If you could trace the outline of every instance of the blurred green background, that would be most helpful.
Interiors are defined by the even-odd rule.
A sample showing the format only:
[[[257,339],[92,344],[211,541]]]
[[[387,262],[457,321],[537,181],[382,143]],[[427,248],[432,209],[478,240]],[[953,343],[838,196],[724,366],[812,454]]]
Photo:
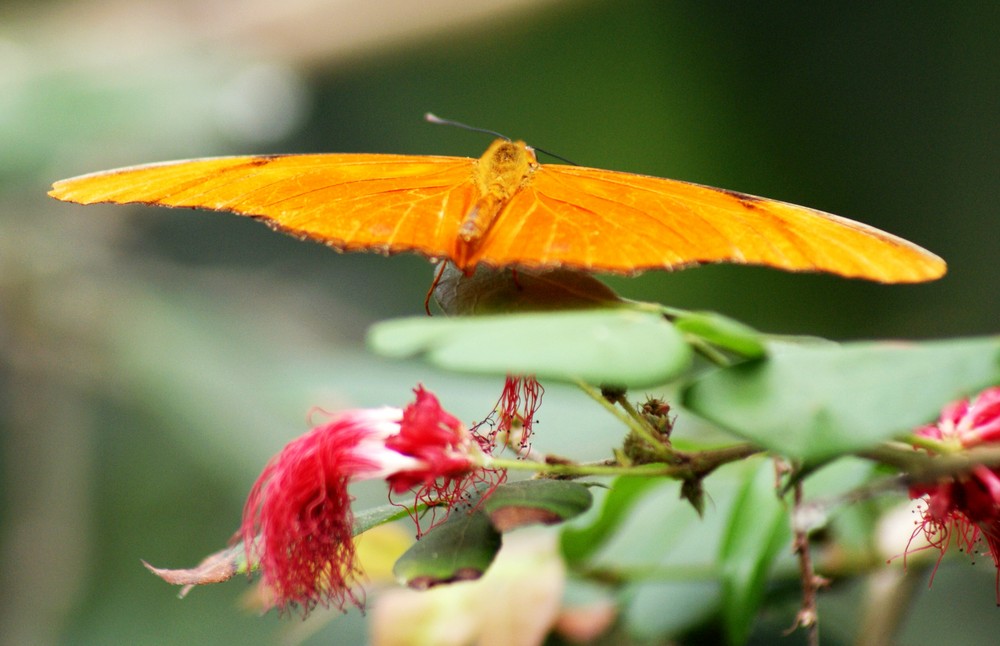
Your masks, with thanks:
[[[1000,308],[995,282],[1000,233],[995,204],[1000,185],[1000,69],[1000,5],[733,3],[404,0],[369,1],[69,0],[60,2],[7,2],[0,9],[0,377],[3,492],[0,517],[0,641],[13,644],[263,644],[302,639],[302,625],[241,610],[242,582],[196,590],[185,602],[141,567],[140,558],[165,567],[187,567],[224,544],[239,521],[243,497],[267,458],[306,427],[309,408],[405,404],[418,380],[437,391],[445,405],[466,420],[483,418],[499,394],[500,380],[457,377],[371,357],[362,347],[365,327],[382,318],[419,314],[432,270],[423,258],[335,254],[232,216],[157,209],[67,206],[44,196],[54,179],[101,169],[165,159],[240,153],[354,151],[479,156],[489,138],[422,122],[425,110],[497,130],[587,165],[684,179],[794,202],[864,221],[927,247],[949,261],[949,275],[932,285],[888,286],[754,268],[720,266],[607,280],[624,296],[723,312],[767,331],[845,338],[882,337],[921,338],[997,333]],[[904,636],[906,644],[992,643],[1000,624],[989,581],[957,561],[943,566],[933,589],[921,597]],[[552,387],[547,394],[537,445],[581,458],[602,456],[619,431],[573,391]],[[354,643],[364,639],[363,621],[356,612],[319,627],[308,643]],[[854,639],[849,601],[825,628],[826,644]],[[362,500],[378,503],[384,494],[373,489]]]

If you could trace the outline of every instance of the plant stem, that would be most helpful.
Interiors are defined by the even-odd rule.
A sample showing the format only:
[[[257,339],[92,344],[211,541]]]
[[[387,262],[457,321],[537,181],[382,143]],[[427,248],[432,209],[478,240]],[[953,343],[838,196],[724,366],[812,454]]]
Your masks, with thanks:
[[[862,457],[896,467],[905,473],[908,482],[919,482],[933,480],[944,477],[961,475],[980,465],[995,467],[1000,466],[1000,447],[979,447],[955,452],[954,448],[949,448],[945,453],[936,455],[914,450],[908,446],[892,443],[886,443],[858,454]]]
[[[958,452],[962,450],[961,445],[956,442],[947,442],[924,436],[911,434],[902,439],[907,443],[916,448],[922,448],[939,455]]]
[[[804,527],[794,526],[793,552],[798,556],[803,597],[801,606],[796,616],[795,623],[791,630],[802,627],[807,630],[807,641],[810,646],[819,646],[820,642],[819,633],[819,619],[817,599],[818,589],[828,584],[827,580],[815,573],[809,547],[808,529]],[[793,518],[798,517],[798,511],[803,502],[803,488],[801,479],[794,484],[794,503]]]
[[[641,419],[632,407],[626,403],[622,405],[629,414],[625,415],[603,396],[599,389],[580,381],[578,385],[584,392],[623,422],[631,431],[651,447],[658,450],[662,447],[664,457],[669,457],[673,452],[665,446],[662,441],[654,436],[651,429]],[[624,396],[617,402],[621,405],[624,400]]]
[[[624,465],[548,463],[492,458],[484,466],[491,468],[499,468],[517,471],[533,471],[541,475],[572,478],[587,476],[612,476],[629,475],[659,477],[677,477],[681,469],[675,466],[658,463],[638,465]]]
[[[498,458],[486,458],[482,466],[518,471],[533,471],[543,476],[571,478],[590,476],[632,476],[663,477],[679,479],[698,479],[707,475],[722,465],[749,457],[761,451],[758,447],[748,444],[741,444],[721,448],[689,453],[677,454],[682,457],[681,462],[674,464],[657,463],[630,465],[610,464],[605,463],[595,464],[552,463]]]
[[[702,355],[707,360],[717,366],[722,367],[728,367],[733,363],[721,352],[702,338],[688,333],[684,333],[685,340],[694,350]]]

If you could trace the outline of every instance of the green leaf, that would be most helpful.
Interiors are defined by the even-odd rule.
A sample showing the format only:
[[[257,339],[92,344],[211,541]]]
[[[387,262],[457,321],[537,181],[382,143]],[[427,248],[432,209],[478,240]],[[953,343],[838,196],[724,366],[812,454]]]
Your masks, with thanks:
[[[554,524],[566,521],[585,512],[592,505],[592,496],[587,486],[574,482],[551,480],[527,480],[498,486],[483,503],[482,508],[486,512],[495,528],[502,533],[530,524]]]
[[[992,337],[927,343],[872,342],[837,345],[770,345],[770,356],[712,372],[682,390],[683,405],[721,427],[756,442],[777,453],[810,462],[819,462],[843,454],[858,451],[908,431],[937,417],[942,405],[1000,381],[1000,339]]]
[[[627,599],[624,611],[624,621],[630,634],[635,635],[635,641],[641,644],[676,643],[665,640],[665,636],[674,636],[689,631],[696,626],[705,624],[718,616],[717,608],[720,595],[718,582],[705,577],[704,580],[694,580],[686,582],[658,581],[654,579],[634,583],[626,587],[623,596]]]
[[[660,479],[628,510],[614,534],[585,565],[596,570],[616,573],[621,580],[622,620],[629,633],[642,643],[673,637],[717,613],[720,600],[721,581],[716,560],[724,525],[735,496],[734,477],[746,469],[741,463],[723,466],[705,483],[707,499],[704,518],[700,518],[690,504],[679,497],[680,483]]]
[[[440,584],[477,579],[483,574],[492,562],[501,545],[501,536],[492,525],[487,515],[481,509],[469,512],[455,508],[446,521],[426,534],[396,561],[393,571],[399,581],[414,589],[426,589]]]
[[[388,504],[363,511],[354,515],[353,531],[353,535],[357,536],[380,525],[400,519],[409,515],[411,510],[409,508]],[[418,505],[417,512],[427,506],[425,505]]]
[[[752,328],[738,321],[713,312],[699,311],[669,310],[674,317],[674,325],[679,331],[696,336],[713,345],[748,358],[762,357],[767,351],[762,335]]]
[[[628,516],[631,508],[653,485],[662,484],[658,479],[645,477],[619,477],[614,480],[604,499],[600,514],[591,525],[581,528],[565,528],[561,535],[561,548],[566,562],[572,564],[581,562],[596,552]]]
[[[764,460],[755,471],[750,472],[732,508],[720,551],[720,562],[723,580],[722,593],[723,597],[722,608],[728,642],[735,645],[745,643],[763,599],[769,570],[778,553],[789,541],[791,533],[787,510],[776,496],[774,467],[770,460]]]
[[[611,309],[456,318],[410,318],[376,324],[369,332],[368,343],[379,354],[395,358],[422,355],[431,363],[444,369],[483,374],[532,374],[542,378],[572,382],[582,380],[591,383],[640,388],[661,384],[682,373],[690,364],[691,350],[674,327],[661,314],[616,308]]]
[[[599,573],[614,581],[621,600],[621,624],[637,642],[657,643],[675,636],[718,615],[721,596],[721,572],[717,561],[723,535],[737,497],[737,491],[758,463],[752,460],[724,465],[705,480],[706,505],[703,518],[679,495],[680,483],[663,478],[619,477],[604,496],[599,517],[583,529],[568,528],[563,531],[563,551],[571,570]]]

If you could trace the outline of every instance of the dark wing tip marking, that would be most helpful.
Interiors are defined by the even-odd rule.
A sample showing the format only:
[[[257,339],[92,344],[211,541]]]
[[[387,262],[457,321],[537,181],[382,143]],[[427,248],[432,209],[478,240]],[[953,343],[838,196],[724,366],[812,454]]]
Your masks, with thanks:
[[[757,204],[765,200],[763,198],[753,195],[727,189],[717,188],[713,188],[713,190],[719,193],[724,194],[733,198],[742,206],[746,209],[750,210],[754,210],[757,208]]]
[[[287,156],[288,155],[272,154],[267,154],[265,155],[258,155],[251,159],[246,165],[250,167],[254,167],[266,165],[277,159]]]

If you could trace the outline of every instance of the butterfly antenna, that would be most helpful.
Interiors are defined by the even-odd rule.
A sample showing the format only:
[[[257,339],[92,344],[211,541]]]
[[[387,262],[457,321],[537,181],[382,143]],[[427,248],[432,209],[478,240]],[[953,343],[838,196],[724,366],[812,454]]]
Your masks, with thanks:
[[[559,155],[550,152],[536,147],[532,147],[535,151],[549,156],[559,160],[565,162],[570,165],[579,166],[579,164]]]
[[[440,125],[445,125],[452,126],[471,131],[487,134],[498,137],[510,142],[510,138],[498,132],[483,128],[473,126],[460,122],[439,117],[433,113],[427,112],[425,115],[425,120],[430,123]]]
[[[492,135],[510,142],[510,138],[500,133],[491,130],[468,125],[464,123],[439,117],[432,113],[428,112],[424,114],[426,121],[432,124],[453,126],[467,130]],[[572,165],[577,166],[580,165],[566,158],[539,148],[531,147],[536,151]]]

